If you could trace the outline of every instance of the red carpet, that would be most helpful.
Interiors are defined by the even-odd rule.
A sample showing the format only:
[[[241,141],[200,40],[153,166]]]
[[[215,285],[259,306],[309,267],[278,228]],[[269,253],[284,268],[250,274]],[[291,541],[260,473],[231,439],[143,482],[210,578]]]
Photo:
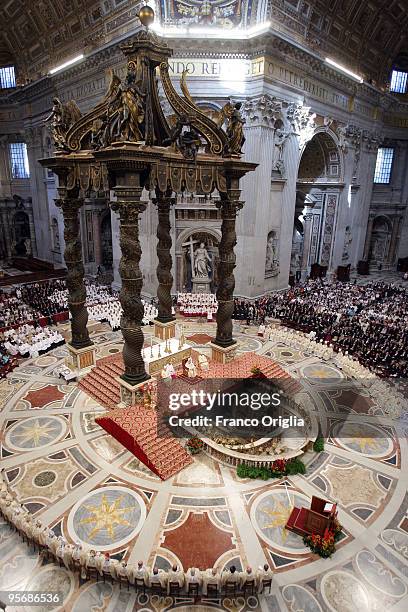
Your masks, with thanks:
[[[79,387],[85,392],[96,400],[100,404],[108,409],[112,409],[116,408],[120,401],[120,390],[119,383],[114,379],[120,376],[124,372],[124,368],[122,354],[118,353],[98,360],[96,366],[84,377],[79,381]]]
[[[154,473],[164,481],[171,477],[193,462],[192,458],[189,454],[173,436],[171,432],[158,421],[156,411],[140,406],[134,406],[126,408],[118,408],[97,419],[96,422],[124,446]]]

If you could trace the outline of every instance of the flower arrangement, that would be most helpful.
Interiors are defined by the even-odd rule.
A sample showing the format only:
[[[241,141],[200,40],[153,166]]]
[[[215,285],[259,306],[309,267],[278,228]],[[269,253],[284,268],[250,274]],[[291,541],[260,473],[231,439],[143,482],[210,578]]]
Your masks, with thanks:
[[[315,441],[313,445],[313,450],[316,452],[320,452],[324,451],[324,440],[322,437],[318,437]]]
[[[187,445],[186,445],[190,453],[190,454],[194,455],[200,453],[204,446],[204,445],[203,441],[199,438],[195,436],[194,436],[187,441]]]
[[[326,530],[324,537],[317,534],[313,534],[308,536],[304,536],[303,540],[304,544],[308,546],[312,552],[324,558],[330,557],[336,551],[335,544],[340,538],[342,528],[336,518],[333,522],[331,530]]]
[[[288,460],[284,459],[276,459],[270,467],[258,467],[245,464],[239,464],[237,467],[237,475],[241,478],[248,478],[266,480],[273,478],[281,478],[287,475],[304,474],[306,471],[306,467],[303,462],[298,458],[296,457]]]
[[[253,378],[266,378],[265,374],[262,371],[258,366],[254,366],[250,369]]]

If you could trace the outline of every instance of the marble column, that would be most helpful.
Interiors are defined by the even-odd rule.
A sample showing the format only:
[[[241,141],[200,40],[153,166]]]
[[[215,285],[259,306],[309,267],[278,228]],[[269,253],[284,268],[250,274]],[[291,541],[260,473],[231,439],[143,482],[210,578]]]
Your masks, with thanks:
[[[370,247],[372,232],[374,220],[374,217],[370,217],[368,221],[368,223],[365,241],[364,248],[363,256],[363,260],[366,261],[368,260]]]
[[[308,271],[309,255],[311,240],[312,225],[313,217],[313,213],[309,213],[304,216],[304,232],[303,247],[301,268],[302,274],[302,279],[306,278]]]
[[[151,201],[157,206],[158,214],[157,237],[158,241],[157,246],[158,265],[157,270],[158,287],[157,291],[158,302],[158,316],[156,320],[161,323],[171,323],[175,318],[172,314],[172,302],[171,291],[173,283],[172,268],[172,260],[171,249],[172,245],[170,217],[170,207],[175,204],[175,200],[172,196],[171,192],[164,193],[156,189],[156,198]]]
[[[30,208],[27,212],[29,219],[30,234],[31,252],[33,257],[36,258],[37,256],[37,249],[36,238],[34,220],[33,216],[33,212]]]
[[[64,232],[65,248],[64,257],[67,270],[66,283],[68,290],[68,306],[71,313],[71,328],[72,336],[70,344],[74,349],[82,349],[93,345],[87,329],[88,314],[86,306],[86,289],[84,283],[84,268],[82,258],[82,250],[80,236],[80,229],[79,212],[83,204],[83,199],[72,197],[66,195],[55,201],[56,206],[62,210],[64,222]],[[63,189],[59,189],[60,195]]]
[[[6,207],[5,209],[1,211],[3,231],[4,231],[4,242],[7,259],[12,256],[11,245],[11,229],[9,225],[8,210]]]
[[[119,213],[120,223],[120,244],[122,256],[120,262],[119,268],[122,284],[120,295],[120,300],[123,311],[121,319],[121,328],[124,341],[123,356],[125,371],[121,378],[130,388],[142,383],[150,377],[146,372],[142,354],[144,338],[141,328],[144,314],[144,306],[141,299],[141,291],[143,283],[142,273],[140,269],[141,249],[139,238],[139,217],[146,208],[146,203],[141,201],[142,188],[139,173],[121,175],[121,183],[113,188],[117,199],[110,203],[112,210]],[[128,403],[127,398],[129,394],[122,391],[122,400]]]
[[[236,230],[236,223],[237,211],[242,208],[243,202],[239,200],[241,191],[237,187],[228,189],[228,192],[220,194],[220,200],[217,205],[221,212],[222,223],[221,228],[221,239],[219,245],[218,282],[217,296],[218,304],[218,309],[216,317],[217,325],[216,337],[213,343],[222,348],[230,347],[236,343],[232,336],[232,316],[234,308],[234,294],[235,284],[234,271],[236,264],[236,258],[234,250],[237,241]]]

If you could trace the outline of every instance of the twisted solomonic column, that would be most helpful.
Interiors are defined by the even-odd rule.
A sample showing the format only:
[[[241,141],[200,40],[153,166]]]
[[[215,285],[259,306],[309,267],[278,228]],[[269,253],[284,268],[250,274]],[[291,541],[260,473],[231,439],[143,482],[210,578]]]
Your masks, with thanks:
[[[168,323],[176,319],[172,313],[172,302],[171,291],[173,283],[172,268],[172,258],[171,254],[172,240],[170,232],[171,227],[170,222],[170,207],[175,203],[175,199],[171,197],[171,192],[164,193],[156,189],[156,198],[151,201],[157,206],[158,212],[158,217],[157,236],[158,240],[157,247],[158,264],[157,269],[157,278],[159,283],[157,291],[158,302],[158,315],[156,320],[162,323]]]
[[[221,193],[221,200],[217,203],[217,207],[220,208],[222,221],[221,230],[221,240],[219,245],[218,284],[217,294],[218,308],[216,317],[217,325],[217,330],[214,344],[224,348],[231,346],[236,342],[232,336],[232,316],[234,308],[234,298],[235,280],[233,272],[236,265],[236,257],[234,252],[234,248],[236,244],[236,221],[237,211],[242,208],[243,202],[239,201],[240,191],[231,189],[226,193]]]
[[[64,234],[65,246],[64,257],[67,268],[66,284],[68,289],[68,305],[71,315],[71,326],[72,338],[70,344],[73,348],[78,349],[93,345],[87,329],[88,313],[86,306],[86,289],[84,283],[84,268],[82,260],[82,249],[80,237],[80,230],[79,211],[83,203],[82,199],[68,197],[55,200],[55,205],[62,209],[64,224]]]
[[[142,187],[134,187],[118,186],[114,189],[118,201],[110,203],[112,210],[119,213],[120,221],[120,244],[122,255],[120,262],[119,269],[122,282],[122,288],[120,294],[120,300],[123,311],[120,324],[124,340],[123,357],[125,369],[122,379],[131,385],[136,385],[150,378],[146,372],[142,354],[144,338],[141,328],[144,314],[144,306],[141,299],[141,291],[144,280],[139,266],[142,252],[139,237],[139,216],[146,208],[146,203],[140,201]]]

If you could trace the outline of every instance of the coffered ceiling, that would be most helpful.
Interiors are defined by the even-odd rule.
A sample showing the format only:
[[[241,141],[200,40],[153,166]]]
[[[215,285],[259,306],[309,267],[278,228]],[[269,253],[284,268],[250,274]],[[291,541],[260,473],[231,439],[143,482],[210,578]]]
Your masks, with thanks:
[[[399,54],[404,62],[408,52],[408,0],[152,0],[162,24],[214,26],[227,29],[248,27],[268,19],[273,29],[322,56],[329,56],[342,62],[368,79],[372,79],[379,84],[385,81],[393,61]],[[138,27],[137,12],[143,0],[1,0],[0,5],[0,64],[15,63],[21,78],[36,79],[52,67],[79,52],[89,52]]]

